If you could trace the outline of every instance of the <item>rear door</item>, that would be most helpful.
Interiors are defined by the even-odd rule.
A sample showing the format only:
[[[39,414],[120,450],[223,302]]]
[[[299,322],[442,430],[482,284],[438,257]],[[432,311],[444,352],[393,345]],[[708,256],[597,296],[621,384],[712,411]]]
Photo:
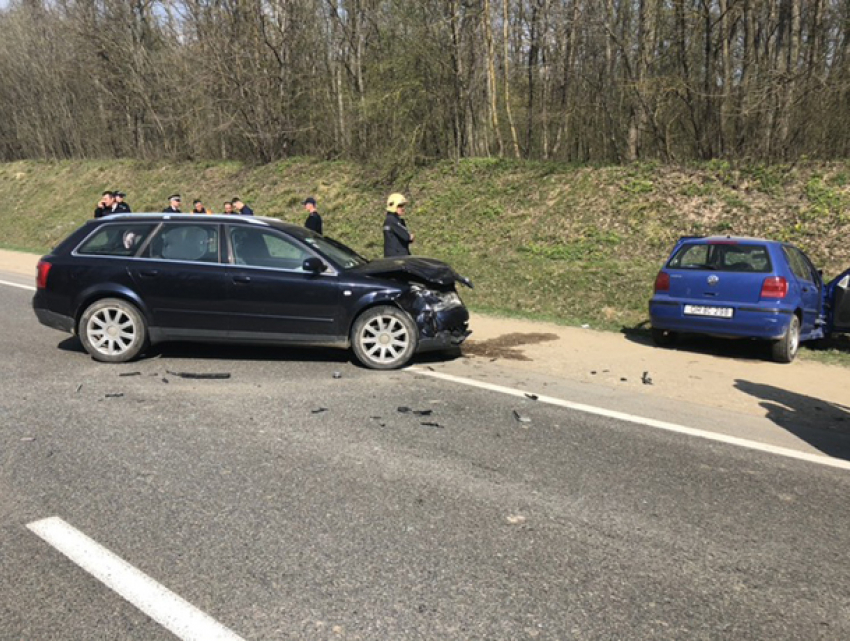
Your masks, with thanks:
[[[296,240],[277,230],[252,226],[228,225],[229,243],[232,260],[227,269],[227,304],[230,321],[230,336],[242,339],[314,342],[331,342],[345,333],[341,326],[338,310],[340,295],[339,277],[331,268],[320,274],[304,271],[302,266],[305,259],[316,255]]]
[[[823,304],[823,284],[819,274],[810,261],[797,247],[787,246],[781,247],[796,280],[796,286],[799,293],[801,306],[803,313],[801,332],[804,336],[814,330],[818,325],[818,321],[821,317]]]
[[[128,269],[137,289],[153,316],[153,325],[165,329],[169,336],[177,338],[182,336],[196,338],[223,336],[226,330],[225,300],[226,296],[225,265],[221,264],[220,244],[221,226],[215,223],[183,222],[174,221],[164,223]]]
[[[827,294],[831,310],[831,331],[837,332],[850,333],[850,271],[849,269],[835,279],[828,285]]]

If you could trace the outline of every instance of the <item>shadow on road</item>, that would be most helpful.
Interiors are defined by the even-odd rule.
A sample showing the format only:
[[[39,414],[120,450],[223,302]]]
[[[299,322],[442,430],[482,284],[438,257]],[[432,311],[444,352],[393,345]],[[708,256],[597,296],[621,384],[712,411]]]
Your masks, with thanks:
[[[759,404],[767,413],[766,417],[776,424],[829,456],[850,461],[850,407],[782,389],[772,386],[736,378],[735,387],[739,390],[761,400]]]
[[[156,345],[148,349],[137,361],[142,362],[157,358],[178,360],[187,359],[233,361],[262,361],[346,363],[350,362],[359,367],[359,362],[354,359],[350,350],[318,347],[299,347],[260,345],[215,344],[186,342],[169,342]],[[421,364],[447,362],[462,356],[460,349],[456,348],[444,351],[426,352],[415,356],[410,364]],[[70,337],[60,342],[57,347],[63,351],[86,354],[85,350],[77,337]]]

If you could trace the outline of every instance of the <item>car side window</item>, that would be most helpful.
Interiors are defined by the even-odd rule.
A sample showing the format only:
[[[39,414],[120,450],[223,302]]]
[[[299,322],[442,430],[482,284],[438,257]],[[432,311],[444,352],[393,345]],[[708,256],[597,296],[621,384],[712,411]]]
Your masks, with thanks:
[[[235,263],[241,265],[273,268],[297,271],[303,271],[303,261],[312,255],[308,251],[291,240],[273,232],[259,229],[237,227],[231,229],[231,239]]]
[[[807,257],[801,250],[794,248],[794,250],[798,255],[801,262],[808,275],[806,279],[807,280],[813,283],[820,283],[821,279],[820,275],[809,259]]]
[[[806,262],[802,257],[796,248],[787,247],[783,247],[783,251],[788,261],[790,267],[795,276],[801,280],[812,281],[812,276]]]
[[[163,225],[159,233],[151,241],[145,253],[145,257],[154,259],[212,263],[219,263],[219,236],[218,225],[212,224],[182,223],[171,223]]]
[[[84,255],[119,256],[134,256],[154,227],[154,223],[141,224],[121,223],[104,225],[81,244],[76,253]]]

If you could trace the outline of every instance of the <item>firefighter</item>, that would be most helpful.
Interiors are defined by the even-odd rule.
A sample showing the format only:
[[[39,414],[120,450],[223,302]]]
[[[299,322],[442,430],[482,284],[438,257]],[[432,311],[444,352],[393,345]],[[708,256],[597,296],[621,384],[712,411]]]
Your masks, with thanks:
[[[409,246],[414,240],[414,235],[407,228],[406,222],[403,218],[407,201],[403,194],[393,193],[388,197],[386,209],[386,216],[383,227],[384,241],[384,257],[406,256],[411,254]]]

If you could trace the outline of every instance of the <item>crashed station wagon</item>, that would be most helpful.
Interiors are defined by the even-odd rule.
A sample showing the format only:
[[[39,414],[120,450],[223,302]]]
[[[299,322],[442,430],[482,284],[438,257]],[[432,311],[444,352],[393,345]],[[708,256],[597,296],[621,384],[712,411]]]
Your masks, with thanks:
[[[180,214],[121,214],[88,221],[39,261],[33,307],[41,324],[78,335],[85,349],[97,361],[117,363],[133,360],[154,343],[180,341],[350,347],[361,364],[374,369],[402,368],[417,352],[448,349],[461,344],[469,334],[469,315],[457,292],[456,282],[472,288],[470,281],[439,260],[410,256],[369,261],[343,244],[309,230],[270,218]]]
[[[720,337],[769,340],[773,360],[786,363],[794,360],[801,341],[823,339],[833,333],[850,333],[850,269],[827,283],[806,254],[791,244],[770,240],[727,236],[723,237],[684,237],[679,240],[655,280],[654,294],[649,303],[653,339],[659,346],[671,345],[681,333],[701,334]]]

